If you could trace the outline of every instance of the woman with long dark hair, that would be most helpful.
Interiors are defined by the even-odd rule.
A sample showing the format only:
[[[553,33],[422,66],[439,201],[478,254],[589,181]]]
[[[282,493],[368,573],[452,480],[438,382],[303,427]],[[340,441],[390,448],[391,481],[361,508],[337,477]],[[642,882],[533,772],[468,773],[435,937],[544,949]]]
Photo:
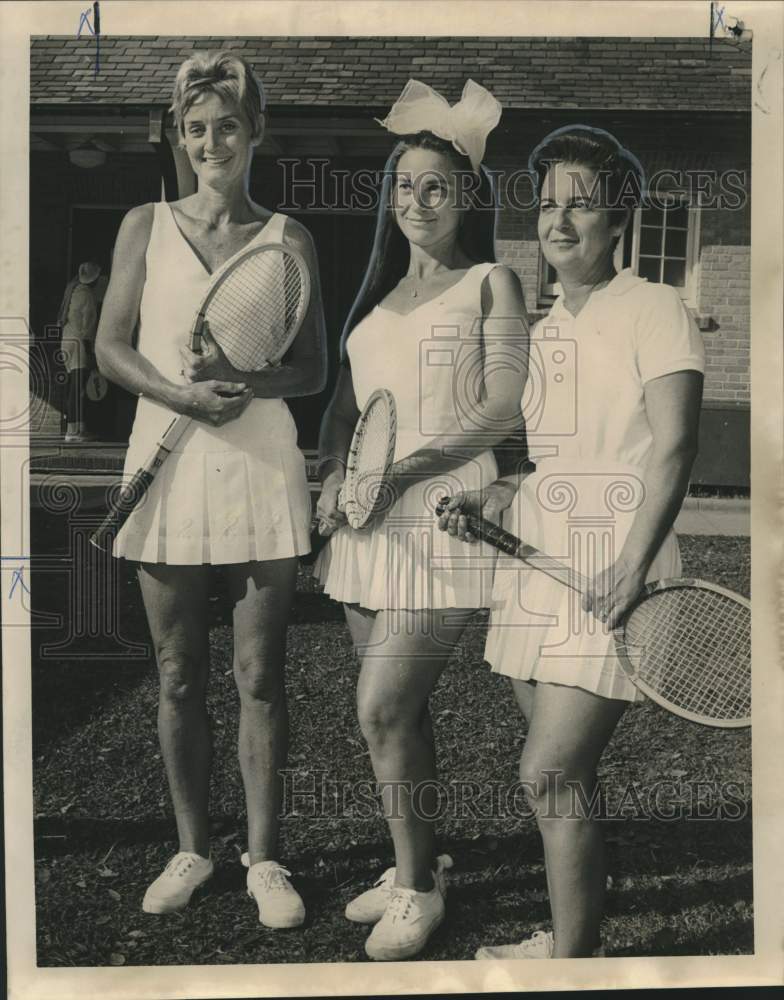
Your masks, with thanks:
[[[533,807],[543,841],[553,924],[519,942],[479,948],[477,959],[544,959],[603,955],[600,930],[606,883],[606,863],[601,826],[595,819],[598,762],[628,704],[642,697],[625,675],[615,652],[612,631],[648,581],[681,575],[681,562],[673,525],[683,499],[696,451],[705,351],[698,331],[674,287],[645,280],[627,269],[616,272],[615,252],[645,189],[640,162],[607,131],[577,125],[552,132],[534,151],[530,160],[539,195],[538,231],[544,257],[555,268],[562,290],[545,319],[533,329],[532,344],[557,343],[565,358],[570,345],[575,349],[572,363],[543,373],[545,381],[559,376],[576,419],[572,435],[545,425],[528,435],[537,469],[517,482],[497,483],[489,494],[495,511],[488,512],[482,491],[453,499],[452,508],[439,519],[442,529],[456,537],[466,537],[465,511],[497,519],[499,490],[505,490],[506,523],[519,537],[549,555],[568,558],[593,580],[581,604],[563,584],[510,557],[500,557],[485,655],[495,671],[508,676],[528,725],[519,774]]]
[[[527,320],[520,284],[514,272],[496,263],[494,245],[495,207],[491,180],[481,165],[486,138],[500,117],[500,106],[486,90],[469,80],[455,107],[425,85],[411,80],[382,125],[402,137],[387,163],[381,192],[375,241],[365,280],[345,327],[338,381],[322,425],[320,448],[321,495],[317,509],[323,534],[333,533],[314,570],[330,596],[342,602],[361,665],[357,694],[359,721],[368,745],[394,844],[396,864],[368,891],[347,906],[348,919],[376,924],[365,945],[372,959],[399,960],[418,953],[444,916],[446,857],[436,858],[433,822],[436,768],[429,697],[474,610],[488,604],[494,559],[490,549],[476,550],[468,560],[460,542],[438,532],[432,509],[442,493],[488,486],[498,475],[492,449],[517,422],[527,368]],[[352,433],[362,406],[376,388],[390,389],[397,402],[398,432],[390,485],[397,500],[365,529],[351,530],[337,506]]]

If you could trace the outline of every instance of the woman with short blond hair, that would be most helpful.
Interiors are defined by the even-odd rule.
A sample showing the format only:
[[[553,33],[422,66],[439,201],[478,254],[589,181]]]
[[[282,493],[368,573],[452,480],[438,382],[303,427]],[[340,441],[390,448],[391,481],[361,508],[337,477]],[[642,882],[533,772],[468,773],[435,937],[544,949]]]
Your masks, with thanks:
[[[140,397],[124,469],[130,474],[143,462],[174,413],[195,418],[115,541],[114,555],[136,561],[160,674],[159,733],[179,834],[179,851],[148,889],[142,907],[151,913],[179,910],[211,875],[208,806],[211,743],[205,701],[209,659],[208,608],[210,566],[223,565],[233,606],[234,672],[240,698],[239,755],[248,812],[249,893],[257,899],[260,922],[273,927],[296,926],[304,920],[304,905],[277,858],[282,769],[286,761],[287,725],[283,675],[287,618],[295,587],[298,557],[309,551],[310,508],[303,456],[298,448],[295,424],[283,398],[318,393],[324,385],[324,327],[313,242],[303,226],[252,201],[249,192],[250,163],[264,132],[264,93],[246,61],[228,52],[197,52],[178,69],[172,108],[180,140],[198,180],[198,192],[174,202],[142,205],[130,211],[121,225],[97,340],[98,364],[108,377]],[[262,242],[285,242],[301,252],[311,269],[314,291],[302,330],[280,365],[257,372],[236,371],[208,333],[200,356],[187,349],[192,320],[215,272],[249,245]]]

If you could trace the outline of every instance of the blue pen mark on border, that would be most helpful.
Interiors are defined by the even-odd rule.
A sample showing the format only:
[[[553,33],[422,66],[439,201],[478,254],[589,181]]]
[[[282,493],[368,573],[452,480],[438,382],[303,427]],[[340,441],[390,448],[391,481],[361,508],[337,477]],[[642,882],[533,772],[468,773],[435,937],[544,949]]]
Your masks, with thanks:
[[[720,6],[717,4],[711,4],[712,22],[711,30],[713,34],[719,27],[726,31],[727,27],[724,21],[725,6]]]
[[[30,556],[16,555],[18,556],[2,556],[0,558],[4,562],[21,563],[17,567],[12,570],[12,575],[11,586],[7,599],[11,600],[18,587],[21,587],[23,593],[31,594],[24,578],[25,563],[29,562]]]
[[[100,8],[98,0],[95,0],[91,7],[81,12],[77,34],[77,39],[81,37],[82,32],[85,28],[95,37],[96,45],[96,56],[94,70],[94,76],[97,77],[100,69]]]
[[[30,591],[25,582],[24,577],[24,564],[15,569],[12,574],[12,582],[10,591],[8,597],[10,601],[13,597],[18,585],[20,585],[24,593],[30,594]]]

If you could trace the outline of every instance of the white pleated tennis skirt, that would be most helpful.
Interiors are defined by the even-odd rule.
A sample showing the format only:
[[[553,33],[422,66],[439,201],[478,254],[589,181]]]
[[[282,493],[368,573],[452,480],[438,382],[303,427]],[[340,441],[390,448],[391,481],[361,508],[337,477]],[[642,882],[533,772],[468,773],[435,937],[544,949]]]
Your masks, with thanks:
[[[435,507],[442,496],[486,486],[496,478],[496,465],[492,452],[486,452],[460,468],[417,484],[408,489],[387,514],[374,520],[367,528],[355,530],[345,525],[334,534],[314,565],[314,574],[334,600],[359,605],[369,610],[413,610],[455,608],[477,609],[490,606],[496,551],[488,545],[477,543],[470,545],[438,529]]]
[[[311,508],[304,457],[296,445],[296,429],[288,408],[279,400],[254,400],[240,419],[218,428],[194,422],[160,469],[150,489],[117,536],[112,554],[134,561],[186,565],[210,564],[217,565],[288,558],[309,553]],[[142,410],[142,425],[135,424],[125,464],[125,476],[130,477],[150,453],[151,436]]]
[[[485,654],[494,672],[516,679],[577,687],[606,698],[633,701],[645,700],[626,675],[615,652],[614,638],[601,621],[581,609],[581,595],[520,560],[501,554],[497,562]],[[610,566],[617,558],[633,521],[638,504],[634,499],[635,485],[641,482],[642,471],[632,466],[601,464],[598,473],[572,462],[562,470],[554,463],[542,463],[539,470],[523,482],[511,507],[504,512],[503,525],[530,544],[591,577]],[[677,538],[672,530],[666,537],[649,570],[647,581],[680,576],[681,564]],[[617,510],[607,513],[608,477],[615,479],[622,501]]]

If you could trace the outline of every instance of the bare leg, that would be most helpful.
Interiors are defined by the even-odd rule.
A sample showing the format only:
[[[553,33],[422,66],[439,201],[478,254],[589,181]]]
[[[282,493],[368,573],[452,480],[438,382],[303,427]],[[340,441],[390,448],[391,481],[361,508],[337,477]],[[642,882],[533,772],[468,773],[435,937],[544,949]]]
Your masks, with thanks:
[[[428,707],[429,696],[462,633],[471,611],[460,612],[450,611],[382,611],[378,613],[362,663],[357,693],[359,720],[368,744],[395,848],[396,864],[396,885],[426,892],[433,888],[432,870],[435,856],[434,817],[437,805],[436,788],[423,789],[423,783],[434,783],[437,777],[432,728]]]
[[[624,701],[606,699],[577,688],[538,682],[535,688],[532,719],[520,766],[521,779],[537,790],[529,796],[537,811],[537,820],[543,839],[554,930],[554,957],[588,957],[598,945],[606,884],[606,862],[603,837],[599,825],[583,810],[569,783],[580,783],[584,803],[590,803],[596,789],[596,769],[599,759],[628,703]]]
[[[356,655],[362,659],[378,612],[366,609],[357,604],[344,603],[344,612]]]
[[[207,616],[207,566],[171,566],[160,564],[142,564],[138,570],[141,590],[154,644],[160,679],[158,722],[159,737],[177,824],[180,849],[209,857],[209,829],[208,808],[211,743],[205,701],[209,656]]]
[[[288,726],[284,672],[287,626],[296,582],[297,558],[227,566],[229,589],[234,606],[234,674],[240,698],[239,757],[246,798],[248,819],[248,848],[251,865],[267,860],[277,860],[279,820],[282,803],[282,770],[286,765],[288,742]]]
[[[511,682],[513,692],[517,702],[529,726],[532,720],[536,682],[525,681],[512,679]]]

